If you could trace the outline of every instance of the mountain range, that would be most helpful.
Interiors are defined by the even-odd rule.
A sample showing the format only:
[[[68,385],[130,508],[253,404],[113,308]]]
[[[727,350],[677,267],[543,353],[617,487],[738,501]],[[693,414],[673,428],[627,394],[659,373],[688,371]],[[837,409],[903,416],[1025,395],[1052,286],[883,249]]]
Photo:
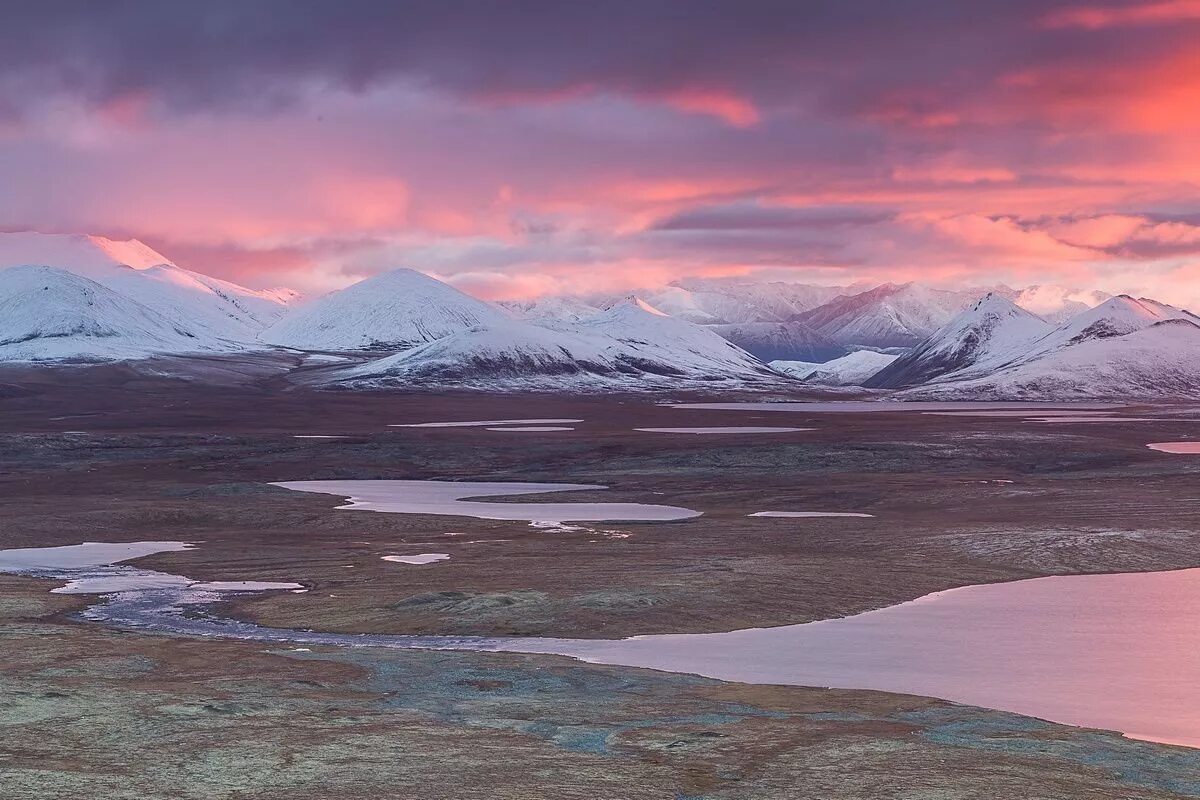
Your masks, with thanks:
[[[387,388],[423,385],[511,390],[530,387],[578,390],[602,388],[666,388],[683,384],[710,386],[780,385],[782,376],[706,328],[665,314],[635,297],[629,297],[584,320],[547,327],[519,320],[475,326],[412,349],[349,369],[333,377],[332,384],[349,388]]]
[[[253,290],[182,268],[142,243],[87,236],[22,233],[0,235],[0,361],[66,363],[145,359],[165,354],[226,353],[273,350],[304,353],[305,382],[340,388],[457,387],[506,390],[664,390],[674,388],[776,388],[800,385],[855,387],[912,398],[1051,399],[1070,397],[1200,397],[1200,317],[1154,300],[1046,287],[945,290],[913,283],[842,287],[704,280],[680,281],[648,297],[552,297],[499,304],[486,302],[415,270],[396,269],[307,302],[286,290]]]
[[[1169,399],[1200,396],[1200,316],[1153,300],[1120,295],[1046,330],[1007,300],[992,295],[941,329],[912,352],[907,372],[899,370],[902,358],[866,381],[864,385],[887,388],[909,385],[899,396],[916,399],[1026,399],[1045,400],[1074,398]],[[913,378],[924,366],[939,373],[914,384]],[[960,365],[952,368],[946,355],[954,353]]]

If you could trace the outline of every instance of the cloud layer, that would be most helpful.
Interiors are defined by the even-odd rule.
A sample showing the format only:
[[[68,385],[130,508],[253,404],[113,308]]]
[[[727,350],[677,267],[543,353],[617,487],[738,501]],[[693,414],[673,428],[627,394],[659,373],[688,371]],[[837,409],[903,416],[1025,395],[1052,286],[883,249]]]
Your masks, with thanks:
[[[686,275],[755,275],[827,282],[878,279],[987,283],[1004,280],[1143,289],[1183,303],[1200,299],[1189,287],[1200,268],[1200,111],[1200,2],[1186,1],[1073,3],[1042,0],[788,2],[645,0],[601,4],[264,0],[252,3],[52,2],[7,8],[0,48],[0,228],[85,231],[143,238],[189,266],[257,285],[288,283],[318,291],[394,265],[416,266],[493,297],[651,285]]]

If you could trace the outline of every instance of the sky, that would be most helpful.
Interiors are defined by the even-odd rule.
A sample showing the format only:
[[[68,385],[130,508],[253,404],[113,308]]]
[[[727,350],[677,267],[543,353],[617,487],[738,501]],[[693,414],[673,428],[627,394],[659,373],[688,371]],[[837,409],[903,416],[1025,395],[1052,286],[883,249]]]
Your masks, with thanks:
[[[1173,302],[1200,303],[1200,0],[1061,2],[1057,0],[728,0],[607,0],[603,3],[328,0],[43,2],[6,5],[0,32],[0,228],[140,238],[184,266],[256,287],[290,286],[315,294],[397,266],[416,268],[493,299],[651,288],[683,276],[829,283],[918,280],[947,286],[1048,283],[1146,293]]]

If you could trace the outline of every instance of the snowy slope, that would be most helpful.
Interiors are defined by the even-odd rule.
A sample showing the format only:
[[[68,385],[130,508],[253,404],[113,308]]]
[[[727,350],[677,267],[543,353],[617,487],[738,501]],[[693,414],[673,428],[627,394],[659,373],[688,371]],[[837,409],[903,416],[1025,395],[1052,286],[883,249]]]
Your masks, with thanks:
[[[778,360],[770,363],[771,368],[808,383],[831,386],[860,386],[869,378],[895,361],[899,356],[892,354],[885,354],[867,350],[861,350],[824,363],[814,363]]]
[[[262,340],[272,344],[308,350],[392,350],[415,346],[480,325],[498,324],[509,319],[508,314],[498,307],[469,296],[442,282],[411,269],[400,269],[380,274],[296,308],[260,335]]]
[[[915,346],[976,300],[981,293],[975,290],[949,291],[909,283],[904,285],[885,284],[859,294],[839,297],[797,318],[840,344],[860,344],[878,347]]]
[[[783,380],[764,365],[703,328],[666,316],[635,299],[606,310],[579,325],[549,327],[522,320],[507,320],[465,330],[391,356],[329,375],[329,382],[348,388],[370,388],[458,386],[480,389],[581,391],[586,390],[639,390],[677,387],[692,384],[742,386],[752,384],[779,384]]]
[[[763,361],[780,360],[796,360],[820,362],[846,355],[847,349],[801,322],[788,322],[754,322],[735,324],[709,325],[709,329]]]
[[[735,376],[774,375],[772,371],[757,359],[710,330],[690,322],[665,314],[634,295],[615,303],[598,314],[575,325],[574,330],[586,335],[602,335],[620,342],[630,354],[629,358],[643,358],[649,366],[646,371],[663,371],[667,374],[677,374],[700,378],[707,376],[717,380]]]
[[[1002,368],[990,374],[967,380],[937,382],[905,391],[899,395],[906,399],[1034,400],[1090,399],[1151,400],[1200,399],[1200,326],[1188,319],[1168,318],[1126,334],[1081,339],[1069,345],[1044,353],[1040,357]]]
[[[878,373],[866,379],[864,385],[871,388],[895,388],[919,385],[944,375],[982,363],[998,361],[1007,362],[1023,355],[1033,342],[1040,340],[1052,330],[1051,325],[996,293],[990,293],[960,314],[907,354],[882,367]]]
[[[0,234],[0,269],[29,265],[54,267],[88,278],[132,299],[170,319],[182,321],[207,335],[245,343],[254,342],[258,332],[284,313],[287,290],[257,291],[181,268],[144,244],[135,240],[117,241],[95,236],[24,232]]]
[[[67,271],[46,267],[13,267],[0,271],[0,361],[98,361],[143,358],[159,353],[182,353],[224,349],[228,344],[165,317],[153,310],[98,283]]]
[[[1127,295],[1118,295],[1069,319],[1033,344],[1018,359],[1022,362],[1036,360],[1054,351],[1089,340],[1121,336],[1147,327],[1161,321],[1179,319],[1200,323],[1200,319],[1189,312],[1146,298],[1133,298]]]
[[[612,343],[573,335],[519,320],[510,320],[467,329],[388,357],[357,366],[334,376],[337,385],[359,388],[374,388],[428,385],[459,385],[481,388],[525,387],[578,385],[582,388],[619,373],[621,368],[610,349]]]

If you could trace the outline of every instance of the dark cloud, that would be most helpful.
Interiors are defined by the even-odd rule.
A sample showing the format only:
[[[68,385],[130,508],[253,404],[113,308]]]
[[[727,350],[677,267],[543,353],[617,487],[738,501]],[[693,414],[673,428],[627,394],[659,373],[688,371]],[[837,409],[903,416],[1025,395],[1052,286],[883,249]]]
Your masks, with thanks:
[[[1071,5],[1061,0],[785,0],[612,0],[600,3],[524,0],[508,2],[361,0],[187,0],[53,0],[39,3],[6,3],[0,28],[0,67],[5,75],[0,107],[21,105],[46,94],[67,93],[98,104],[131,95],[149,95],[168,108],[270,107],[294,100],[305,87],[334,86],[355,91],[398,78],[476,97],[502,100],[588,88],[631,93],[660,93],[695,87],[736,91],[768,105],[816,102],[851,114],[889,102],[936,107],[1021,64],[1067,59],[1100,59],[1120,44],[1122,53],[1135,53],[1138,36],[1172,36],[1164,31],[1039,29],[1036,22],[1053,9]]]
[[[894,211],[874,209],[868,206],[820,206],[796,207],[767,205],[755,202],[742,202],[733,204],[693,208],[671,216],[655,225],[654,229],[664,231],[745,231],[789,229],[805,229],[869,225],[885,221],[894,217]]]

